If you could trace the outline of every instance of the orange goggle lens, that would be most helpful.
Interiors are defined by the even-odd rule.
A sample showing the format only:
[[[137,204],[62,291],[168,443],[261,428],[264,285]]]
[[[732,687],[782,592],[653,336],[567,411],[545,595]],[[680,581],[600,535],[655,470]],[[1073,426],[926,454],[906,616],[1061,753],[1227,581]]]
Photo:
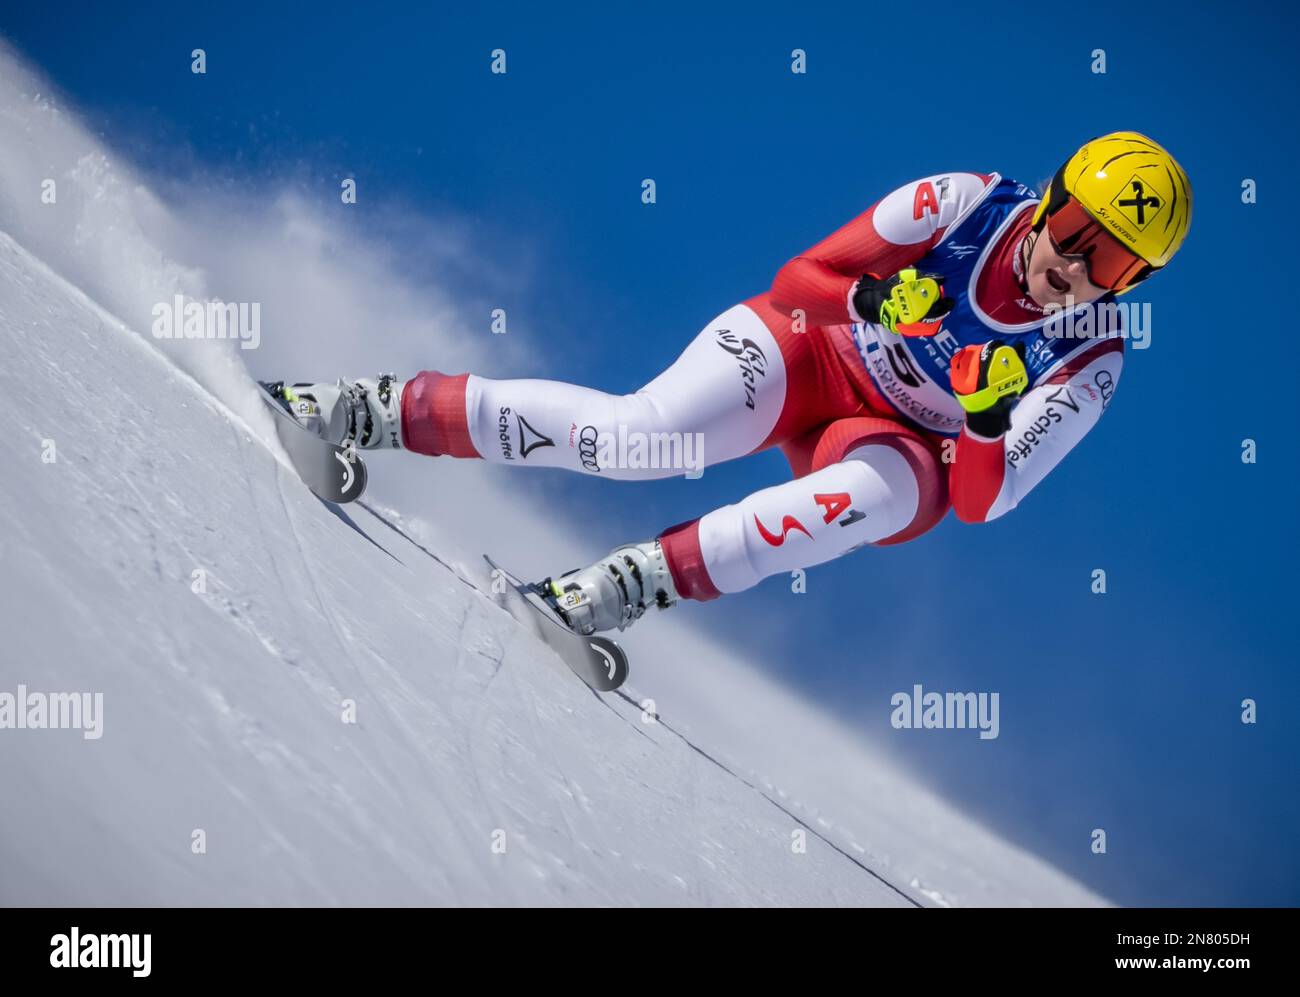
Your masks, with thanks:
[[[1130,287],[1149,276],[1156,269],[1128,249],[1099,222],[1092,217],[1074,197],[1068,196],[1058,208],[1049,211],[1046,222],[1046,228],[1054,249],[1062,256],[1083,257],[1090,282],[1096,286],[1117,291]]]

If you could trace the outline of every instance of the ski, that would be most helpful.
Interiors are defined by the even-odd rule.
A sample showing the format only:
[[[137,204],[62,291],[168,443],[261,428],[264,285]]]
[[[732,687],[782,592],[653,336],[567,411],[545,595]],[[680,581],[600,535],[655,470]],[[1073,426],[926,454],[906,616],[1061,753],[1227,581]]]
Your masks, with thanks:
[[[493,572],[492,590],[499,603],[517,619],[541,619],[540,635],[546,642],[587,685],[599,692],[610,692],[620,687],[629,676],[629,663],[625,652],[614,640],[598,635],[584,636],[571,629],[549,599],[544,583],[526,584],[484,554],[485,560]]]
[[[320,438],[302,427],[293,416],[291,395],[282,381],[268,382],[258,381],[258,386],[264,402],[274,412],[277,435],[299,476],[312,492],[326,501],[340,504],[354,501],[362,496],[369,481],[366,466],[354,448],[346,448]]]

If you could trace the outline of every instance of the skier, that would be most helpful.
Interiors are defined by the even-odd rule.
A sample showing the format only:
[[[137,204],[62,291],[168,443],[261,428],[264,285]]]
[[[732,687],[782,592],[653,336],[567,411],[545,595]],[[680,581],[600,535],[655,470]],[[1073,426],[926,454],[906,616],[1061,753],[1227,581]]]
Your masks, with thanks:
[[[865,545],[901,544],[933,528],[951,507],[963,523],[987,522],[1010,511],[1089,431],[1112,400],[1123,362],[1122,309],[1102,308],[1168,263],[1183,241],[1190,223],[1191,191],[1186,174],[1166,149],[1136,132],[1117,132],[1087,142],[1058,170],[1044,195],[995,173],[942,173],[904,185],[779,270],[769,291],[731,308],[709,323],[671,367],[633,395],[617,396],[570,384],[423,371],[406,382],[387,376],[294,387],[298,421],[333,443],[570,470],[625,479],[671,476],[687,470],[627,459],[617,441],[701,440],[704,464],[715,464],[777,445],[786,454],[795,477],[643,541],[620,546],[593,564],[547,583],[552,606],[582,635],[631,625],[652,605],[667,609],[681,599],[705,600],[751,587],[764,577],[818,564]]]

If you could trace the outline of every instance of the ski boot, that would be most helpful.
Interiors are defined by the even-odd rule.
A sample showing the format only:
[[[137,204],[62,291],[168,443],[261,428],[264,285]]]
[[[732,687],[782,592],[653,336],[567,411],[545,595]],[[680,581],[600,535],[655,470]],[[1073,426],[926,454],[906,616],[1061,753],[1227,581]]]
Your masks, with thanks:
[[[651,540],[619,547],[590,566],[537,584],[538,592],[574,631],[585,636],[611,629],[624,630],[643,615],[650,606],[666,609],[677,603],[678,595],[659,541]]]
[[[271,394],[288,402],[288,410],[297,422],[311,433],[331,443],[359,450],[386,448],[401,449],[401,392],[404,384],[389,373],[375,378],[363,378],[352,381],[341,379],[334,383],[298,384],[286,385],[281,382],[266,385]]]

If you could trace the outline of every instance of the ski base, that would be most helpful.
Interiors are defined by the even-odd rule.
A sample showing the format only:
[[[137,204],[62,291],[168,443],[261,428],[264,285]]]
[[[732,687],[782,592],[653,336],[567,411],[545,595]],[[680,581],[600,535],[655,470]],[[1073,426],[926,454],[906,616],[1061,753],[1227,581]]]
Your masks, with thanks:
[[[484,555],[485,560],[493,572],[493,592],[504,597],[497,600],[513,615],[541,620],[540,631],[543,639],[589,687],[601,692],[615,691],[626,681],[630,671],[628,659],[622,648],[612,639],[600,635],[584,636],[571,629],[547,603],[535,586],[525,583]],[[504,591],[499,591],[498,578],[505,581]]]
[[[263,400],[275,415],[276,434],[300,477],[314,494],[328,502],[341,504],[354,501],[362,496],[368,483],[368,474],[365,464],[354,449],[330,443],[305,429],[294,418],[290,407],[292,403],[284,397],[283,382],[259,382],[258,386]]]

